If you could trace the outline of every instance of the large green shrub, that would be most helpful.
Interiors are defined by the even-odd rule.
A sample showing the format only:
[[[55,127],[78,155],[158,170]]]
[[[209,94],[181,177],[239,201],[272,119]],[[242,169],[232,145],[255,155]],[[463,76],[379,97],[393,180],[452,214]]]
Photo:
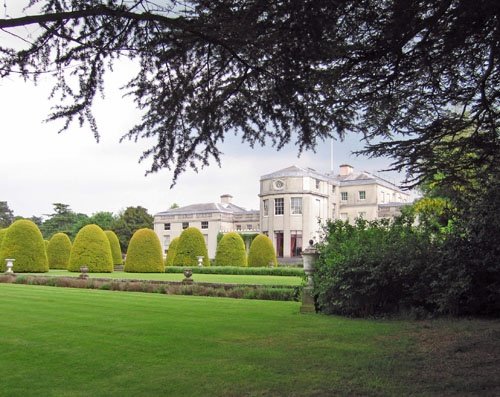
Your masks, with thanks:
[[[47,272],[49,269],[44,239],[38,227],[31,221],[22,219],[15,222],[7,228],[0,251],[0,265],[4,266],[6,258],[10,258],[15,259],[13,270],[16,272]]]
[[[112,272],[114,268],[109,240],[104,232],[99,226],[93,224],[84,226],[77,234],[71,250],[70,259],[68,267],[68,271],[79,272],[81,266],[87,266],[90,272]]]
[[[248,261],[248,266],[253,267],[260,267],[272,265],[277,267],[277,260],[274,248],[272,242],[269,237],[263,234],[260,234],[253,240],[249,250]]]
[[[174,262],[176,254],[178,244],[179,240],[179,237],[175,237],[170,243],[165,261],[165,266],[174,266]]]
[[[229,232],[223,236],[218,244],[216,252],[215,261],[215,266],[237,266],[242,267],[247,266],[247,257],[245,244],[241,236],[235,232]]]
[[[68,267],[72,244],[68,236],[64,233],[55,233],[49,242],[47,249],[47,253],[49,264],[49,269],[67,269]]]
[[[120,243],[118,238],[116,234],[112,231],[110,230],[106,230],[105,233],[109,241],[112,255],[113,263],[115,265],[122,265],[123,261]]]
[[[179,242],[177,246],[175,259],[174,260],[174,265],[179,266],[186,266],[190,267],[198,265],[198,256],[203,256],[203,266],[210,266],[207,249],[203,235],[200,230],[194,227],[189,227],[182,232],[179,238]]]
[[[320,255],[314,276],[314,287],[318,308],[323,312],[355,316],[367,316],[387,313],[412,312],[418,314],[436,311],[436,305],[433,299],[433,287],[439,278],[435,265],[439,260],[439,242],[425,231],[413,226],[413,217],[403,217],[393,222],[383,220],[370,222],[358,219],[354,226],[342,221],[327,222],[325,238],[318,246]]]
[[[129,272],[151,273],[154,272],[164,272],[163,254],[160,242],[156,233],[151,229],[143,228],[136,231],[129,242],[127,254],[125,262],[124,271]]]

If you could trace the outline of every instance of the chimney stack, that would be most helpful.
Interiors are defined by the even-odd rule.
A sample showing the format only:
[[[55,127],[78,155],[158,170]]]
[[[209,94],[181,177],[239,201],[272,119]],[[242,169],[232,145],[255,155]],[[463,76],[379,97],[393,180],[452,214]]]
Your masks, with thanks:
[[[353,168],[352,166],[347,164],[342,164],[344,165],[340,165],[340,176],[345,176],[349,175],[353,172]]]
[[[228,194],[225,194],[220,196],[220,200],[222,204],[227,204],[231,203],[233,196],[232,196]]]

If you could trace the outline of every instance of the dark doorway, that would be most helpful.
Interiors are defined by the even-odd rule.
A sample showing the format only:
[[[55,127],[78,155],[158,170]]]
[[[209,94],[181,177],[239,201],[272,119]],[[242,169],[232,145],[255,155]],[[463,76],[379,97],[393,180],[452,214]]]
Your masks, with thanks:
[[[283,250],[284,240],[284,236],[283,232],[275,232],[275,237],[276,247],[277,257],[283,257]]]

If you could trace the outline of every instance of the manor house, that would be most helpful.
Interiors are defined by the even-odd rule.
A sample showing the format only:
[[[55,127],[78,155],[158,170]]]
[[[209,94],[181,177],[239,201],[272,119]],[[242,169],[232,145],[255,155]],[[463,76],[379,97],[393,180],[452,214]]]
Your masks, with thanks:
[[[215,257],[218,234],[234,231],[244,234],[264,233],[270,237],[273,242],[278,258],[291,258],[300,256],[307,241],[319,239],[322,224],[328,219],[339,219],[353,221],[357,216],[370,220],[395,216],[400,213],[399,209],[410,201],[410,195],[393,184],[366,171],[358,172],[348,165],[340,165],[339,174],[317,172],[315,169],[292,166],[260,177],[260,210],[247,210],[232,203],[232,195],[222,195],[219,203],[194,204],[161,212],[154,216],[154,228],[159,237],[165,252],[173,238],[179,236],[183,229],[192,226],[201,230],[205,238],[210,258]]]

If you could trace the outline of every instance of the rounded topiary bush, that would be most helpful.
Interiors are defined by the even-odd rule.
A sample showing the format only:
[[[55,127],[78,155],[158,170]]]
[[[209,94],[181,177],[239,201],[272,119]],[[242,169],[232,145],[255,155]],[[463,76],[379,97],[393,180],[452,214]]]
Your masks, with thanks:
[[[235,266],[242,267],[247,266],[247,257],[245,245],[242,237],[237,232],[229,232],[222,237],[217,247],[215,259],[215,266]]]
[[[253,241],[251,245],[249,250],[248,261],[248,266],[253,267],[258,267],[269,266],[272,262],[273,266],[277,266],[277,261],[275,251],[272,242],[269,237],[263,234],[259,234]]]
[[[5,265],[5,258],[10,258],[15,259],[13,270],[17,273],[20,272],[47,272],[49,269],[47,255],[45,247],[45,243],[42,235],[36,224],[29,220],[19,220],[10,225],[7,229],[5,233],[0,251],[0,264]]]
[[[68,236],[64,233],[57,233],[53,235],[48,244],[47,251],[48,260],[50,269],[67,269],[68,267],[72,244]]]
[[[198,256],[203,256],[203,266],[210,266],[207,249],[203,235],[200,230],[194,227],[189,227],[181,233],[176,250],[176,254],[174,260],[174,265],[179,266],[198,266]]]
[[[118,238],[116,234],[112,231],[108,229],[105,233],[109,241],[112,255],[113,263],[115,265],[122,265],[123,261],[120,243]]]
[[[161,245],[157,235],[152,229],[143,228],[136,231],[131,238],[128,248],[124,268],[124,272],[138,272],[143,273],[160,272],[164,272],[164,263]]]
[[[2,244],[5,234],[7,230],[8,229],[3,228],[1,229],[0,230],[0,249],[1,249]]]
[[[110,245],[109,241],[104,232],[98,225],[92,224],[83,227],[78,233],[75,238],[71,251],[68,269],[70,271],[79,272],[81,266],[87,266],[90,272],[113,272],[113,263]]]
[[[165,266],[174,266],[174,262],[176,254],[178,244],[179,240],[179,237],[175,237],[170,243],[165,261]]]

